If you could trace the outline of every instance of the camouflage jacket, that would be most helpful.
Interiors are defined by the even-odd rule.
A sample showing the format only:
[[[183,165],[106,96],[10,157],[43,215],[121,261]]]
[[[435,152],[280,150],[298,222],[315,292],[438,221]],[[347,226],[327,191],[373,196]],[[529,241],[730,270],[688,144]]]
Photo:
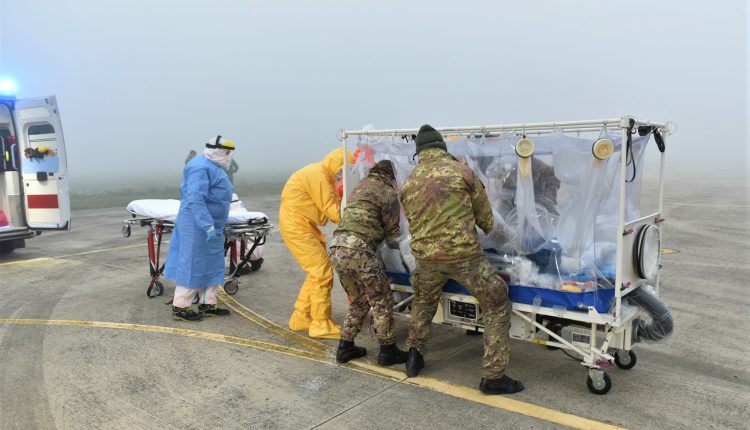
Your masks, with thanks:
[[[418,165],[403,185],[401,200],[406,213],[412,238],[411,245],[414,257],[419,260],[447,263],[458,262],[474,258],[484,254],[479,242],[476,226],[489,233],[493,226],[492,209],[482,183],[469,167],[459,162],[447,152],[441,149],[427,149],[420,152]]]
[[[351,234],[355,235],[367,243],[368,247],[374,252],[379,244],[385,239],[390,247],[398,247],[400,208],[396,192],[388,176],[376,173],[370,173],[365,179],[361,180],[349,196],[339,225],[335,231],[330,246],[337,246],[352,247],[345,237]]]

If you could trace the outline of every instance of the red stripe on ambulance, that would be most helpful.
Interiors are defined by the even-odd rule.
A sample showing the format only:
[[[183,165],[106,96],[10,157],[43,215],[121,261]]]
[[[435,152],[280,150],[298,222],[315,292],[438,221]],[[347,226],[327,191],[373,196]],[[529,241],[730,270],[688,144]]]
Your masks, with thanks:
[[[27,195],[28,209],[58,209],[59,207],[58,194],[48,194],[46,195]]]

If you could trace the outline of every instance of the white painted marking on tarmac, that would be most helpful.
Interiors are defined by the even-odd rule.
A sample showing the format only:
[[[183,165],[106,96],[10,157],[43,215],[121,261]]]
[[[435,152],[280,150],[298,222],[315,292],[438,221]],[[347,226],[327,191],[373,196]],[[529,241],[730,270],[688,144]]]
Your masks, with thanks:
[[[743,205],[721,204],[698,203],[676,202],[665,202],[665,204],[670,205],[690,206],[705,207],[715,207],[720,208],[724,207],[731,208],[750,208],[750,205]]]

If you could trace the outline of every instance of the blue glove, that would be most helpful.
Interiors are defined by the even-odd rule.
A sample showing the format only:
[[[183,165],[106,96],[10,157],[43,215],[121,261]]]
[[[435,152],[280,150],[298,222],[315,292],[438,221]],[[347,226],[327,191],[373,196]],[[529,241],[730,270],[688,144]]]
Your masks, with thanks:
[[[207,243],[211,243],[216,242],[222,239],[223,235],[216,230],[216,229],[212,228],[211,229],[207,231],[207,236],[206,241]]]

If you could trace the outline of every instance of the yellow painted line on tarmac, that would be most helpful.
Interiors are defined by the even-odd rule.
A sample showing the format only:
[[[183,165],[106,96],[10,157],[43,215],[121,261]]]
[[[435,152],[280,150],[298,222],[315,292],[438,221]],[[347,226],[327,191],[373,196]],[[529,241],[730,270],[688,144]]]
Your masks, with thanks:
[[[20,265],[42,261],[67,258],[113,251],[136,248],[144,246],[141,244],[136,245],[131,245],[116,247],[100,249],[56,256],[50,257],[41,257],[22,260],[0,263],[0,267],[4,266],[13,265]]]
[[[127,323],[104,322],[100,321],[65,320],[25,319],[8,318],[0,320],[0,324],[29,325],[42,325],[98,328],[128,330],[136,331],[169,334],[250,347],[263,350],[277,352],[290,356],[304,358],[326,363],[321,353],[312,351],[307,351],[276,344],[239,337],[172,327],[157,326]]]
[[[474,402],[528,416],[577,429],[605,429],[609,430],[622,429],[621,427],[570,414],[502,396],[486,395],[477,390],[462,386],[458,386],[431,378],[417,377],[408,379],[406,383]]]
[[[405,384],[416,386],[459,398],[555,423],[578,429],[621,429],[619,427],[520,401],[500,396],[487,396],[477,390],[452,384],[431,378],[422,377],[408,378],[404,372],[398,371],[361,361],[352,361],[343,366],[369,374],[399,381]],[[314,348],[327,349],[326,345],[296,333],[269,320],[246,307],[231,296],[219,292],[219,299],[243,317],[285,338],[307,346],[312,342]]]
[[[68,260],[64,259],[47,257],[43,257],[15,262],[0,263],[0,267],[5,266],[16,266],[36,268],[40,268],[53,267],[62,265],[69,266],[77,266],[83,264],[82,262],[74,260]]]
[[[223,292],[218,292],[216,297],[220,300],[236,313],[251,322],[273,333],[286,339],[299,344],[316,350],[323,351],[329,349],[328,345],[319,342],[295,332],[272,321],[255,312],[241,304],[237,300]]]
[[[37,263],[48,262],[53,262],[57,260],[55,258],[47,257],[39,257],[41,258],[36,258],[23,260],[0,263],[0,267],[5,266],[20,265]]]
[[[400,381],[404,384],[426,389],[450,396],[527,416],[577,429],[588,429],[622,430],[622,427],[586,418],[503,396],[485,395],[478,390],[463,386],[456,385],[432,378],[419,376],[410,378],[403,372],[359,361],[350,361],[345,367],[353,368],[362,372]]]
[[[501,396],[487,396],[477,390],[425,377],[407,378],[403,372],[382,367],[363,362],[353,361],[341,366],[364,373],[397,381],[404,384],[426,389],[443,394],[538,419],[578,429],[601,429],[614,430],[623,428],[597,421]],[[321,352],[301,350],[276,344],[239,337],[179,328],[126,323],[73,320],[54,320],[5,318],[0,320],[0,324],[63,326],[129,330],[136,331],[177,335],[253,348],[300,358],[320,363],[333,365]]]

